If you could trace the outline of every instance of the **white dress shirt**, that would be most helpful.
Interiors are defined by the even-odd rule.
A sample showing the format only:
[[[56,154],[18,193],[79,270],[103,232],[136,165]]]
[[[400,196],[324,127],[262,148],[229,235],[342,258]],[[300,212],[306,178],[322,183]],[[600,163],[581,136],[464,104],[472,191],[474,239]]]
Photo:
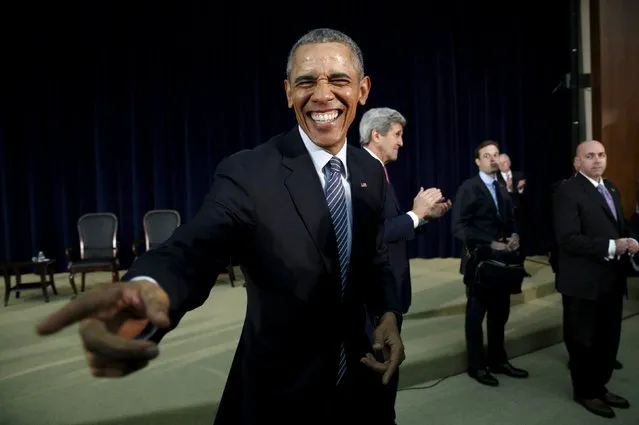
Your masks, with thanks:
[[[326,190],[326,178],[323,169],[333,156],[333,155],[322,148],[313,143],[307,134],[298,126],[300,135],[305,146],[310,155],[324,191]],[[348,234],[347,249],[350,256],[352,241],[352,201],[350,181],[350,176],[348,172],[347,157],[347,140],[336,156],[343,164],[345,172],[341,179],[345,192],[349,230]]]

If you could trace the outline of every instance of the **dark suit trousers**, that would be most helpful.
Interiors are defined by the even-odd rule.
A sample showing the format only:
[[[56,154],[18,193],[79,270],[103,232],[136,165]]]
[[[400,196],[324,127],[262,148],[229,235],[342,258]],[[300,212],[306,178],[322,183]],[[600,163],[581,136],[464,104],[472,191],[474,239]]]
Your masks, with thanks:
[[[355,424],[378,425],[391,425],[395,423],[386,403],[388,398],[381,384],[381,375],[360,364],[348,369],[344,377],[338,386],[336,397],[329,401],[323,419],[317,423],[336,425],[351,425]],[[362,391],[364,387],[369,391]]]
[[[385,412],[390,412],[393,420],[396,418],[395,408],[396,398],[398,390],[399,374],[400,370],[398,370],[391,378],[387,386],[380,388],[381,393],[380,395],[383,401],[384,409]],[[372,322],[369,320],[366,321],[366,327],[367,335],[372,337],[374,329]],[[380,362],[385,362],[382,353],[375,353],[376,359]],[[397,324],[401,336],[402,325],[403,321]],[[389,422],[393,425],[394,421]]]
[[[393,418],[396,418],[395,409],[396,398],[398,390],[399,374],[399,368],[390,380],[388,384],[386,389],[388,390],[387,398],[390,404],[390,409],[392,409],[393,414]],[[400,335],[401,335],[402,322],[398,324]]]
[[[599,300],[594,301],[563,295],[563,311],[564,339],[570,358],[572,384],[575,397],[589,399],[599,397],[607,392],[606,385],[611,378],[620,340],[623,302],[622,294],[613,294]]]
[[[465,331],[469,370],[475,371],[479,369],[502,364],[507,361],[507,357],[504,346],[505,326],[508,320],[510,312],[510,294],[506,292],[485,292],[471,291],[467,285],[467,298],[465,322]],[[485,316],[487,316],[487,356],[484,350],[484,342],[482,324]]]

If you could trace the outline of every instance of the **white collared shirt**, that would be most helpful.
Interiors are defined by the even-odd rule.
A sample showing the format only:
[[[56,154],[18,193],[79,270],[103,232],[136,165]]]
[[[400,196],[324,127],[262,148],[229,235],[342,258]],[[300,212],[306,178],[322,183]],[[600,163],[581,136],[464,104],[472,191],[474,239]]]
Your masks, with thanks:
[[[427,221],[422,218],[418,217],[413,211],[408,211],[406,214],[410,216],[413,222],[414,228],[416,228],[423,224],[425,224]],[[384,168],[385,164],[383,162],[376,154],[366,147],[364,147],[364,151],[365,149],[370,155],[381,163]]]
[[[298,129],[303,142],[310,155],[321,184],[324,191],[326,188],[326,181],[323,169],[333,156],[332,154],[315,144],[298,124]],[[349,228],[348,237],[348,251],[350,256],[352,241],[352,199],[350,182],[350,175],[348,170],[347,157],[347,141],[335,156],[342,162],[345,172],[341,179],[344,188],[347,207],[347,212]]]

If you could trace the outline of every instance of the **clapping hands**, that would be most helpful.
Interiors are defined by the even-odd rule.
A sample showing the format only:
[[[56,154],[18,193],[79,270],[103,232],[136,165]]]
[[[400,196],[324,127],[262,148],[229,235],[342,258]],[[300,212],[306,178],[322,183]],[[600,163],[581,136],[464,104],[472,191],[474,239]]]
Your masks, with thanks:
[[[422,187],[414,199],[413,207],[412,211],[419,217],[425,219],[429,219],[442,217],[445,214],[452,208],[452,202],[444,198],[440,189],[434,188],[425,189]]]

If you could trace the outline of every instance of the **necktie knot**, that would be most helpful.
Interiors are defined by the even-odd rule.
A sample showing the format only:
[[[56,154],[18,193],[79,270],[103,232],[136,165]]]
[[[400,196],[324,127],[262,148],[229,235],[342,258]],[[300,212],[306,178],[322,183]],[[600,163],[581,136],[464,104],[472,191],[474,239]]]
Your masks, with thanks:
[[[603,195],[605,196],[606,194],[604,189],[604,185],[602,184],[598,184],[597,186],[597,190]]]
[[[343,165],[342,161],[338,158],[333,156],[325,166],[332,176],[333,173],[337,173],[340,175],[344,174],[343,173]]]

